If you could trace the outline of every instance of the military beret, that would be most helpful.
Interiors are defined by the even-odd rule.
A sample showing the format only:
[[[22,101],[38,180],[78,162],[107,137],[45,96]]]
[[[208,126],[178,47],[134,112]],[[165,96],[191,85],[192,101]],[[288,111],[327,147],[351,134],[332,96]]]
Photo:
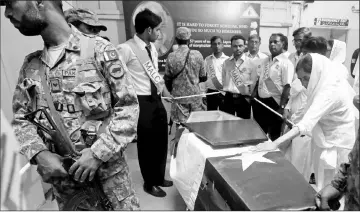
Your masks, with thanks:
[[[106,31],[107,29],[107,27],[99,22],[99,21],[96,14],[90,10],[86,9],[82,9],[78,8],[80,9],[69,9],[64,12],[65,17],[67,22],[70,23],[72,23],[76,21],[79,21],[91,26],[101,28],[102,31]]]
[[[189,40],[191,36],[191,30],[189,28],[183,27],[179,27],[176,31],[176,38],[178,38],[180,40]]]

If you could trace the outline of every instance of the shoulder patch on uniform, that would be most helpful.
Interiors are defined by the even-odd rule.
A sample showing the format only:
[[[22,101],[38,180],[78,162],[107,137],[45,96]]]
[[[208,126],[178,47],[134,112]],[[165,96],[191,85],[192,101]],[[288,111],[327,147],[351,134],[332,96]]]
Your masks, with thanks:
[[[117,59],[119,59],[118,52],[117,54],[116,50],[108,50],[110,51],[105,51],[104,53],[104,57],[105,61],[119,60]]]
[[[110,75],[115,78],[119,78],[122,77],[122,76],[124,73],[123,67],[118,63],[115,63],[111,65],[108,70],[109,70]]]

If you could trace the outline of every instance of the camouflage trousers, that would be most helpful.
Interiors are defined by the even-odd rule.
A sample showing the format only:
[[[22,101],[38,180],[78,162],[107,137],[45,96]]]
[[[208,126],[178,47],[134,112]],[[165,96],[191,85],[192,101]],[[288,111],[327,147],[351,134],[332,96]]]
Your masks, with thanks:
[[[101,181],[102,187],[107,197],[111,203],[114,210],[128,210],[126,211],[135,210],[140,210],[139,200],[136,195],[131,180],[128,166],[125,166],[121,171]],[[52,184],[54,195],[59,207],[59,210],[63,210],[66,203],[69,199],[73,197],[76,192],[82,189],[81,185],[75,182],[69,178],[65,179],[58,179],[53,181]],[[94,210],[89,202],[84,202],[79,206],[79,210]]]
[[[191,101],[188,101],[188,103],[184,103],[180,101],[179,103],[172,103],[171,108],[171,119],[176,123],[185,123],[189,117],[191,112],[198,111],[206,111],[207,109],[206,105],[203,103],[202,98],[203,97],[194,97],[196,98],[191,98]]]

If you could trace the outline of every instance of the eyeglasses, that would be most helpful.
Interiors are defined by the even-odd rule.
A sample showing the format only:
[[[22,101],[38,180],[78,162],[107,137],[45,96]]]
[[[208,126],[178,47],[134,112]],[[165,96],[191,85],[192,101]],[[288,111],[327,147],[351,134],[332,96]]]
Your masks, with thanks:
[[[269,44],[273,44],[271,43],[277,44],[281,42],[282,41],[272,40],[274,41],[269,41]]]
[[[293,44],[297,43],[301,43],[302,41],[302,39],[294,39],[292,40]]]

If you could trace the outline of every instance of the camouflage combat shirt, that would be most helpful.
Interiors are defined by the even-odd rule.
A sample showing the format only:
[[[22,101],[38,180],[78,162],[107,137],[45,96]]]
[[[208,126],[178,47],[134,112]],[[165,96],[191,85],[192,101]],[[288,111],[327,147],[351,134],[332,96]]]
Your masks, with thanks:
[[[206,78],[206,72],[204,68],[204,60],[202,54],[196,50],[192,50],[191,51],[187,45],[180,45],[177,50],[169,54],[166,62],[164,80],[168,81],[172,79],[172,89],[171,94],[175,97],[194,95],[201,93],[199,85],[200,78]],[[206,106],[204,106],[202,101],[202,97],[193,97],[189,98],[179,99],[175,103],[181,104],[183,108],[181,112],[176,105],[172,104],[171,115],[173,121],[178,122],[185,122],[187,118],[189,112],[193,111],[206,110]],[[174,79],[172,78],[175,76],[183,69],[187,55],[189,51],[190,51],[189,57],[187,63],[183,72]],[[183,113],[186,113],[185,117]]]
[[[13,125],[15,134],[20,144],[20,151],[31,163],[35,165],[34,156],[44,150],[48,150],[47,146],[37,133],[37,127],[25,119],[24,115],[40,108],[48,108],[39,72],[41,66],[45,66],[47,80],[53,100],[61,105],[60,116],[71,139],[74,143],[79,142],[81,135],[80,130],[83,125],[88,122],[91,116],[105,112],[111,112],[103,121],[104,129],[98,132],[97,140],[92,144],[91,149],[96,156],[104,162],[100,167],[98,171],[100,178],[106,178],[120,172],[126,165],[121,154],[127,144],[133,140],[136,134],[139,109],[138,101],[131,78],[127,72],[126,66],[119,57],[115,47],[110,43],[100,37],[94,37],[95,41],[93,53],[93,57],[85,59],[80,59],[80,54],[86,50],[81,48],[85,36],[73,26],[71,26],[72,32],[63,50],[54,66],[50,68],[48,55],[43,51],[37,51],[27,56],[20,71],[13,98],[13,106],[14,118]]]

